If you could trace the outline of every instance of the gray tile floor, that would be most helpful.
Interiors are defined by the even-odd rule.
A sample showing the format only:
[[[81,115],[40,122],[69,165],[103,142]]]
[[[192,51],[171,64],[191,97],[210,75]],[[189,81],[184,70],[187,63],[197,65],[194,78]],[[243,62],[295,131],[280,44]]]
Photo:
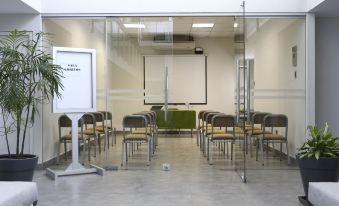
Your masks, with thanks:
[[[127,166],[120,167],[118,171],[108,171],[104,177],[93,174],[68,177],[61,177],[55,182],[47,177],[44,171],[36,171],[34,179],[38,184],[39,196],[39,205],[70,205],[75,206],[100,205],[173,205],[177,206],[184,205],[196,206],[201,205],[211,205],[215,206],[222,205],[236,205],[267,206],[272,205],[279,206],[300,205],[296,197],[303,193],[298,169],[294,166],[286,166],[286,160],[280,162],[278,158],[271,155],[266,158],[264,167],[249,156],[246,161],[250,168],[247,170],[248,180],[245,185],[240,178],[242,162],[240,148],[236,146],[237,154],[233,161],[224,157],[218,150],[214,150],[214,165],[209,165],[197,146],[195,139],[188,136],[168,136],[159,138],[159,146],[148,168],[145,163],[146,148],[142,148],[134,154]],[[103,153],[90,162],[99,165],[120,165],[120,147],[121,139],[118,137],[117,145],[109,149],[109,159],[105,162]],[[161,171],[161,163],[171,163],[171,171]],[[64,161],[61,165],[52,167],[56,169],[64,169],[68,163]]]

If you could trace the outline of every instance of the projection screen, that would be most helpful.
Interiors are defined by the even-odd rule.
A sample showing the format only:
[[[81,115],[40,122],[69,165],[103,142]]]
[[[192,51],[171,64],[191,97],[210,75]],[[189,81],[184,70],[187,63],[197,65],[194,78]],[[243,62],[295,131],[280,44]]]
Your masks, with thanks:
[[[168,104],[207,104],[207,56],[201,55],[151,55],[149,56],[144,56],[144,80],[145,98],[144,105],[164,104],[165,84],[165,69],[168,68]]]

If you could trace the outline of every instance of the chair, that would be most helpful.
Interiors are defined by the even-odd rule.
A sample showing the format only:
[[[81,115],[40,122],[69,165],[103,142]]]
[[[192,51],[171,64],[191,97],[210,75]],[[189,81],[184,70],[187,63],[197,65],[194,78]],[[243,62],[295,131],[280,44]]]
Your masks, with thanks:
[[[59,164],[60,148],[60,143],[63,143],[64,145],[64,150],[65,160],[67,160],[67,143],[72,143],[72,136],[71,134],[72,122],[67,115],[61,115],[58,120],[58,130],[59,142],[57,152],[57,164]],[[78,136],[79,140],[79,149],[80,147],[80,142],[86,143],[82,135],[80,135]],[[82,132],[82,121],[80,118],[78,121],[78,127]],[[83,162],[84,160],[85,144],[84,143],[83,150]],[[69,129],[66,133],[62,134],[64,129],[65,129],[67,128]]]
[[[235,116],[231,115],[221,114],[214,114],[211,119],[211,133],[207,135],[207,144],[208,158],[209,164],[213,164],[211,150],[213,142],[214,143],[226,143],[231,142],[231,160],[233,160],[233,146],[238,135],[235,130],[236,122]],[[232,128],[231,132],[229,132],[228,128]],[[216,128],[220,128],[218,129],[216,131]],[[225,153],[225,148],[224,150],[224,155]],[[219,129],[222,128],[224,129]]]
[[[88,146],[89,150],[88,155],[88,159],[90,162],[90,151],[91,147],[90,146],[91,140],[93,140],[95,144],[94,151],[94,157],[96,157],[96,149],[98,141],[98,135],[96,129],[96,121],[95,116],[91,113],[85,113],[82,117],[83,124],[85,127],[81,133],[88,141]]]
[[[154,131],[154,137],[155,139],[154,138],[155,144],[154,142],[155,148],[158,144],[158,134],[157,119],[157,113],[154,111],[150,111],[150,114],[151,112],[153,118],[152,119],[152,123]]]
[[[260,123],[260,127],[253,123],[253,118],[254,114],[259,113],[258,111],[251,111],[249,115],[250,115],[250,121],[248,122],[243,119],[242,121],[238,122],[236,127],[235,129],[236,133],[242,133],[243,135],[239,137],[243,138],[244,142],[244,144],[242,144],[240,140],[240,144],[243,145],[243,149],[244,149],[247,155],[248,151],[248,137],[251,138],[250,134],[254,131],[258,131],[261,130],[261,123]],[[261,117],[257,116],[257,122],[260,122],[260,118]],[[249,145],[251,146],[251,144]],[[253,148],[249,148],[251,149]],[[251,154],[252,156],[252,153]]]
[[[204,113],[204,121],[203,140],[204,149],[203,150],[204,156],[206,156],[206,152],[208,152],[207,147],[207,136],[211,134],[213,128],[215,134],[216,133],[223,133],[227,131],[215,128],[212,127],[211,122],[214,115],[219,114],[221,113],[219,112],[206,112],[208,113]]]
[[[253,129],[258,130],[256,129],[261,129],[261,126],[260,128],[258,127],[252,128],[252,120],[255,113],[261,113],[258,111],[251,111],[250,114],[250,122],[244,121],[240,121],[237,125],[239,131],[240,129],[245,132],[247,132]]]
[[[115,143],[116,145],[116,128],[113,127],[112,114],[111,112],[107,111],[97,111],[100,112],[104,115],[104,122],[105,124],[101,126],[100,125],[98,126],[97,124],[98,129],[103,129],[101,130],[107,129],[108,135],[111,134],[112,134],[112,145],[113,147]],[[107,138],[108,142],[108,146],[109,144],[109,138]]]
[[[198,125],[196,129],[197,133],[197,140],[196,138],[197,145],[198,147],[201,143],[201,133],[203,129],[203,115],[206,111],[207,112],[212,110],[201,110],[198,114]]]
[[[141,111],[143,112],[134,113],[134,115],[143,115],[147,119],[148,125],[148,129],[146,128],[137,128],[131,132],[134,134],[146,134],[150,136],[151,136],[153,144],[152,149],[153,147],[152,154],[154,154],[156,146],[156,142],[157,142],[156,138],[157,133],[156,135],[156,114],[154,117],[154,113],[151,111]],[[132,152],[134,148],[132,145]]]
[[[103,113],[99,112],[93,112],[90,114],[93,114],[95,119],[95,130],[97,135],[98,141],[99,150],[99,154],[101,154],[101,136],[106,134],[104,126],[105,124],[104,120],[105,121]],[[106,140],[104,143],[104,150],[106,146]],[[101,126],[98,126],[99,125]]]
[[[264,117],[271,113],[263,112],[257,112],[253,114],[251,121],[251,128],[247,130],[246,134],[249,138],[250,146],[250,154],[252,158],[252,147],[251,145],[252,139],[256,139],[256,136],[259,135],[263,134],[263,123]],[[265,133],[272,133],[270,132],[266,130]]]
[[[156,123],[157,119],[157,115],[155,111],[145,111],[140,113],[150,114],[151,115],[150,122],[150,126],[152,130],[153,135],[154,145],[153,150],[155,150],[157,145],[158,145],[158,132],[157,121]]]
[[[260,144],[261,152],[261,157],[262,165],[264,165],[263,149],[264,143],[266,141],[267,145],[271,142],[272,143],[280,143],[280,160],[281,162],[282,154],[282,144],[285,143],[286,145],[286,150],[288,162],[288,166],[290,164],[290,160],[288,146],[288,142],[287,138],[288,134],[288,119],[286,115],[280,114],[269,114],[264,117],[263,124],[263,133],[259,135],[256,136],[257,140],[257,144],[256,157],[258,160],[258,147]],[[284,130],[283,134],[279,134],[277,130],[276,131],[276,133],[273,133],[274,129],[278,129],[280,130]],[[266,132],[267,128],[269,128],[271,132]]]
[[[206,125],[208,129],[211,126],[206,123],[206,118],[209,113],[218,113],[218,112],[210,110],[207,111],[202,112],[202,116],[200,128],[201,128],[199,132],[200,132],[199,136],[200,142],[200,148],[203,152],[204,154],[205,150],[205,140],[204,142],[205,135]]]
[[[148,129],[149,131],[149,123],[145,115],[128,115],[123,118],[123,138],[122,142],[121,159],[121,166],[123,166],[124,162],[128,162],[127,148],[127,144],[140,144],[145,143],[148,145],[147,160],[147,165],[149,165],[151,160],[152,146],[153,145],[152,138],[149,134]],[[146,131],[143,133],[134,133],[132,132],[136,129],[143,129]]]

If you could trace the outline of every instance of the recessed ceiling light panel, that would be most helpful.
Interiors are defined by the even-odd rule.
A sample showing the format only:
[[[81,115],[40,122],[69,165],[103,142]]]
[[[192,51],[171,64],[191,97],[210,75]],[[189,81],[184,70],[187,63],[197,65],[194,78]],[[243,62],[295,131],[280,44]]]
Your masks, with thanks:
[[[193,23],[192,27],[195,28],[210,28],[214,26],[214,23]]]
[[[145,28],[145,25],[144,24],[130,23],[125,23],[124,26],[126,28]]]

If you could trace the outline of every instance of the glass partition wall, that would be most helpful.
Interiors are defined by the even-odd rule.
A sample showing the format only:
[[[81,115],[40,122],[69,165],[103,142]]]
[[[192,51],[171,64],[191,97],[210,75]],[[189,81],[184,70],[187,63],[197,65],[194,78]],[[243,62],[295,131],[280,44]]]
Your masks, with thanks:
[[[212,170],[235,171],[243,181],[255,179],[267,171],[296,169],[293,158],[305,135],[305,19],[299,17],[277,18],[257,18],[240,15],[224,17],[144,17],[88,18],[47,18],[43,20],[43,30],[48,33],[53,33],[50,37],[54,46],[96,49],[97,55],[97,111],[106,111],[107,123],[112,123],[112,130],[108,135],[108,143],[102,134],[99,148],[92,140],[90,152],[86,144],[85,152],[81,151],[80,159],[85,165],[96,164],[100,166],[117,165],[121,163],[123,119],[126,115],[136,114],[150,110],[152,106],[163,106],[155,109],[158,116],[159,136],[159,149],[155,150],[150,167],[145,166],[146,156],[146,149],[129,148],[131,161],[120,169],[160,169],[163,162],[173,161],[173,168],[184,169],[189,165],[195,171],[204,172]],[[182,112],[195,112],[194,124],[198,127],[198,112],[209,110],[234,116],[236,137],[233,149],[233,160],[227,153],[231,153],[231,143],[224,147],[222,143],[211,144],[211,154],[214,162],[209,166],[206,155],[207,138],[196,136],[200,133],[194,131],[192,137],[189,130],[172,128],[168,132],[166,128],[173,127],[173,108]],[[50,105],[44,105],[42,114],[43,122],[43,161],[49,164],[55,163],[57,154],[60,154],[60,164],[53,166],[61,169],[67,165],[71,156],[66,159],[64,153],[69,151],[71,144],[65,144],[59,140],[58,117],[62,114],[52,114]],[[266,115],[282,118],[283,125],[268,125],[269,116],[265,119]],[[181,117],[174,122],[182,124],[186,117]],[[62,128],[62,132],[67,134],[67,128]],[[291,157],[288,165],[287,154]]]
[[[52,18],[43,20],[43,31],[51,35],[48,36],[51,45],[57,47],[63,47],[82,48],[95,49],[96,53],[96,90],[97,95],[96,103],[98,111],[103,111],[107,108],[105,94],[105,89],[106,39],[105,18]],[[59,129],[58,119],[63,114],[56,114],[51,112],[52,105],[44,105],[42,113],[43,125],[42,131],[43,133],[43,162],[47,162],[47,164],[55,163],[53,166],[63,169],[71,162],[71,155],[70,151],[72,147],[71,140],[66,136],[70,134],[71,128],[66,126]],[[95,148],[97,150],[95,154],[94,146],[89,153],[88,151],[88,144],[86,141],[85,152],[81,149],[79,159],[83,163],[87,163],[90,161],[95,164],[102,161],[104,157],[99,155],[103,153],[103,146]],[[100,135],[100,142],[103,143],[104,141],[103,135]],[[60,156],[60,164],[57,164],[57,157]],[[89,140],[93,140],[93,136],[88,135]],[[78,142],[83,145],[83,140]],[[94,145],[93,141],[90,145]]]
[[[301,145],[306,134],[305,101],[306,88],[305,87],[306,82],[305,75],[306,71],[305,62],[305,19],[302,17],[295,17],[283,18],[251,18],[247,19],[246,44],[246,66],[249,66],[247,88],[247,95],[250,118],[255,130],[258,127],[265,131],[248,133],[248,151],[246,154],[246,165],[248,178],[253,179],[261,178],[257,170],[293,170],[297,169],[295,158],[296,151]]]
[[[107,109],[112,112],[113,118],[113,123],[116,127],[117,131],[122,131],[125,126],[129,131],[129,127],[123,123],[123,118],[129,115],[139,114],[151,111],[151,107],[156,105],[160,106],[164,115],[157,118],[163,118],[162,122],[167,122],[167,115],[169,87],[168,76],[172,68],[172,56],[173,30],[172,19],[168,17],[151,18],[143,17],[125,17],[123,18],[107,18],[107,25]],[[156,168],[160,168],[160,163],[151,159],[151,163],[149,167],[145,167],[145,155],[146,149],[142,149],[136,148],[128,148],[135,155],[128,155],[130,161],[120,169]],[[152,157],[157,157],[158,134],[154,134],[153,139],[153,152]],[[121,149],[122,134],[118,132],[118,141],[114,150]],[[115,153],[116,155],[120,160],[120,153]]]

